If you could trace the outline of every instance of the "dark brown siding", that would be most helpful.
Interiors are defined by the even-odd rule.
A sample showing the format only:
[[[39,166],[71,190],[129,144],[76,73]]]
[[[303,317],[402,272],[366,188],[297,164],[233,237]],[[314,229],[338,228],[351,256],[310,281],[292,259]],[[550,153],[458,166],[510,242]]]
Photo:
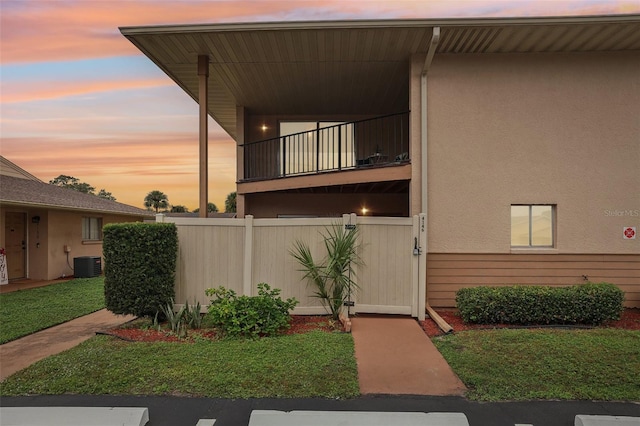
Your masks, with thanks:
[[[489,286],[512,285],[545,285],[558,286],[571,285],[585,282],[583,275],[591,282],[609,282],[615,284],[625,292],[625,307],[640,307],[640,255],[599,255],[589,254],[579,255],[529,254],[446,254],[430,253],[428,257],[427,270],[427,295],[429,304],[434,307],[455,307],[455,292],[460,288],[484,285]]]

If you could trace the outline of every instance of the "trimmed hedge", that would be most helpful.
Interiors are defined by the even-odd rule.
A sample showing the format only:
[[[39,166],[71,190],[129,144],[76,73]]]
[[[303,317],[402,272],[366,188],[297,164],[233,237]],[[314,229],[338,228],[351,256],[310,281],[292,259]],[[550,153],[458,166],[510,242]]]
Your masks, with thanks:
[[[172,302],[175,296],[175,276],[178,246],[177,227],[171,223],[118,223],[105,225],[103,235],[103,251],[105,262],[105,300],[107,309],[117,314],[132,314],[138,316],[153,316],[164,306]]]
[[[624,293],[615,285],[607,283],[587,283],[566,287],[530,286],[486,287],[463,288],[456,293],[456,303],[463,321],[468,323],[537,325],[560,324],[586,324],[597,325],[609,320],[618,320],[623,310]]]

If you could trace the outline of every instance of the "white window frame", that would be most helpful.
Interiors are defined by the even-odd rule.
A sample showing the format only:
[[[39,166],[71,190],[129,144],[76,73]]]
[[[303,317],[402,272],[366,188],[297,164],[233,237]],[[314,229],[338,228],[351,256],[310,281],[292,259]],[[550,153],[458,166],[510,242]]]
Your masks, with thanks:
[[[102,241],[103,237],[103,217],[94,217],[86,216],[82,218],[82,241]]]
[[[510,204],[510,225],[511,239],[513,232],[513,222],[512,207],[528,207],[528,245],[513,245],[511,240],[511,248],[518,249],[537,249],[556,248],[556,214],[557,206],[554,204]],[[547,245],[533,244],[533,207],[551,207],[551,244]]]

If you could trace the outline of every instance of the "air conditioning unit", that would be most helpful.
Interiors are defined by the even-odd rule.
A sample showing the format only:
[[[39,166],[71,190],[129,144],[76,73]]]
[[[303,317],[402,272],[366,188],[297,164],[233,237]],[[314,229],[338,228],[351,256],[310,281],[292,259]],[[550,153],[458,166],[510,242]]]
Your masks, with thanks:
[[[100,276],[102,272],[101,265],[101,256],[83,256],[74,258],[74,278],[89,278],[96,277]]]

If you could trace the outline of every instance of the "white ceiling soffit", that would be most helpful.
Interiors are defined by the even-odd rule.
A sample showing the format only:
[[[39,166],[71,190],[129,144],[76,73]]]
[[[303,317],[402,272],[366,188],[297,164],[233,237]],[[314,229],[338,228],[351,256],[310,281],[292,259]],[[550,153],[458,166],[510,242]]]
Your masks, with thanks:
[[[195,100],[198,95],[197,56],[204,54],[210,57],[209,113],[232,137],[236,136],[236,105],[242,105],[250,111],[266,114],[380,114],[408,110],[409,63],[412,53],[426,53],[434,25],[442,28],[437,54],[565,52],[640,50],[640,14],[609,17],[432,20],[356,21],[188,25],[121,28],[121,32]]]

